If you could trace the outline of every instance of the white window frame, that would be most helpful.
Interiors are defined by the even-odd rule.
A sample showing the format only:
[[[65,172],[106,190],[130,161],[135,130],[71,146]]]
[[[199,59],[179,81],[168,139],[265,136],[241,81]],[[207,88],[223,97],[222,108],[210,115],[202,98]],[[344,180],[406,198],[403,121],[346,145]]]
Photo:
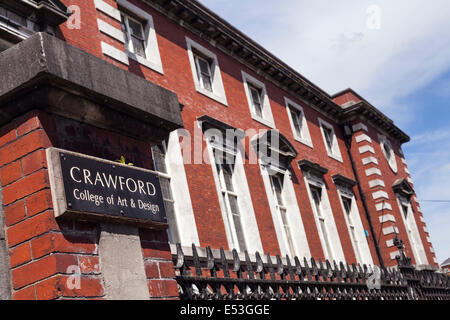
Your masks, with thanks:
[[[198,247],[200,244],[195,218],[192,206],[190,194],[183,162],[183,157],[179,140],[179,136],[178,129],[170,133],[166,149],[165,161],[167,172],[167,174],[160,173],[162,176],[169,177],[171,181],[170,185],[175,206],[174,206],[176,226],[170,226],[173,228],[177,228],[177,232],[179,236],[180,243],[184,246],[191,246],[194,242]]]
[[[252,118],[257,121],[271,128],[275,128],[275,126],[270,104],[269,98],[267,93],[265,84],[243,71],[241,71],[243,80],[244,88],[247,100]],[[251,96],[249,88],[249,84],[257,89],[261,91],[261,99],[262,117],[258,116],[255,112],[253,104],[253,100]]]
[[[226,106],[227,106],[227,100],[224,88],[220,69],[217,57],[213,52],[207,49],[190,38],[186,37],[187,51],[192,73],[193,79],[195,85],[196,91]],[[197,70],[198,66],[195,57],[195,51],[199,52],[200,54],[209,59],[209,67],[211,72],[212,92],[204,88],[198,76]]]
[[[145,52],[146,58],[137,55],[129,51],[127,47],[127,43],[125,43],[125,50],[129,58],[130,58],[136,61],[140,64],[145,66],[161,74],[164,74],[158,45],[156,33],[152,16],[150,14],[127,1],[128,0],[117,0],[117,4],[121,7],[125,9],[143,21],[145,46]],[[122,15],[129,16],[126,12],[121,12]],[[137,20],[132,17],[134,20]]]
[[[384,156],[389,165],[389,166],[394,173],[398,173],[398,167],[394,150],[391,143],[390,142],[387,138],[386,136],[382,135],[379,134],[378,136],[381,149]],[[389,155],[386,154],[385,148],[386,146],[389,150]]]
[[[339,235],[337,229],[333,213],[331,209],[330,203],[325,185],[322,179],[306,171],[304,179],[314,216],[316,225],[323,250],[326,259],[328,259],[331,263],[333,260],[337,262],[345,262],[345,259]],[[319,213],[317,212],[310,185],[320,189],[321,189],[321,200],[320,207],[322,214],[322,216],[325,220],[325,233],[324,235],[320,226]],[[326,241],[325,237],[328,237],[328,242],[331,248],[331,253],[329,252],[327,257]]]
[[[337,137],[335,133],[334,126],[328,122],[320,118],[318,118],[319,124],[323,139],[324,143],[328,156],[340,162],[343,162],[342,157],[339,146],[339,143]],[[324,130],[324,127],[328,128],[331,132],[332,134],[331,139],[332,137],[332,143],[331,150],[329,149]]]
[[[341,186],[337,186],[338,195],[340,200],[349,234],[355,254],[358,263],[363,264],[369,265],[373,265],[373,261],[365,234],[364,229],[354,193],[350,190]],[[351,202],[350,214],[347,214],[344,204],[343,199],[344,197],[350,200]],[[354,241],[351,232],[352,226],[355,233],[356,243]],[[359,258],[358,255],[358,251],[359,253]]]
[[[223,152],[224,156],[228,153],[228,157],[234,157],[234,166],[233,175],[235,192],[238,196],[238,203],[243,234],[247,252],[263,252],[263,248],[255,214],[248,184],[244,168],[242,152],[243,148],[238,141],[238,146],[232,147],[222,148],[223,143],[212,142],[207,135],[205,136],[208,153],[212,170],[221,211],[228,243],[230,250],[234,248],[239,251],[235,244],[236,240],[233,232],[228,222],[229,220],[227,206],[222,196],[222,192],[221,181],[216,166],[214,154],[214,149]]]
[[[397,201],[402,218],[406,231],[409,242],[412,249],[415,260],[417,265],[428,265],[428,261],[419,231],[415,220],[414,213],[412,209],[411,202],[402,197],[397,194]],[[403,206],[407,207],[407,213],[406,218],[404,214]]]
[[[287,112],[291,126],[294,137],[294,139],[307,146],[313,149],[313,144],[311,138],[309,130],[308,125],[303,108],[298,104],[289,99],[290,98],[285,97],[285,103]],[[300,125],[300,136],[298,134],[295,127],[293,115],[291,109],[296,109],[296,111],[300,113],[302,119],[297,119],[301,122]]]
[[[308,260],[311,256],[310,250],[299,207],[292,180],[291,173],[287,170],[283,170],[260,161],[260,169],[267,196],[274,226],[281,254],[285,256],[287,254],[292,258],[287,241],[283,224],[278,208],[278,204],[273,191],[269,175],[277,173],[283,176],[282,187],[282,196],[284,201],[284,205],[287,210],[286,212],[286,216],[291,232],[293,244],[295,251],[295,256],[301,258],[306,257]]]

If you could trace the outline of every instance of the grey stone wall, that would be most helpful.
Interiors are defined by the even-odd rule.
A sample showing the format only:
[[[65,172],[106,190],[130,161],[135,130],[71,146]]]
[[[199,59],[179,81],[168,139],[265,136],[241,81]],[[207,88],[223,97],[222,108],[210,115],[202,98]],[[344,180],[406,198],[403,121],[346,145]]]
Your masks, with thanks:
[[[11,299],[11,292],[10,271],[9,256],[7,248],[6,238],[5,231],[4,214],[3,205],[3,196],[2,189],[0,186],[0,300],[6,300]]]

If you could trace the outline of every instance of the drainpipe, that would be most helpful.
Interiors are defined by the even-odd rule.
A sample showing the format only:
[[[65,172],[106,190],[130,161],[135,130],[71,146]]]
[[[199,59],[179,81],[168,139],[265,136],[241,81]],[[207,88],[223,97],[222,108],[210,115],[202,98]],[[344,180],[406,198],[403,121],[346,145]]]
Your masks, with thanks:
[[[365,195],[362,190],[358,173],[357,172],[354,161],[351,151],[351,144],[353,133],[352,127],[348,124],[344,124],[342,132],[344,133],[345,141],[353,172],[356,179],[358,189],[363,205],[364,209],[369,225],[370,232],[372,236],[374,242],[377,255],[381,268],[383,269],[385,268],[384,263],[375,233],[373,226],[371,216],[367,204]]]

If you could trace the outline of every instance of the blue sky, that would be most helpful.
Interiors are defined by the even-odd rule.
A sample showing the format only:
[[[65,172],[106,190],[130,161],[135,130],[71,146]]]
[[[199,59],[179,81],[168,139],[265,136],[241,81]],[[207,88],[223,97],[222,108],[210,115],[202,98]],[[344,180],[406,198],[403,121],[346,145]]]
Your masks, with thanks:
[[[352,88],[387,115],[411,137],[411,142],[404,145],[403,149],[419,200],[450,200],[450,18],[450,2],[446,0],[379,0],[366,1],[362,0],[283,0],[279,1],[259,0],[199,0],[205,5],[327,92],[332,94],[348,87]],[[450,202],[421,201],[421,205],[439,264],[450,256]]]

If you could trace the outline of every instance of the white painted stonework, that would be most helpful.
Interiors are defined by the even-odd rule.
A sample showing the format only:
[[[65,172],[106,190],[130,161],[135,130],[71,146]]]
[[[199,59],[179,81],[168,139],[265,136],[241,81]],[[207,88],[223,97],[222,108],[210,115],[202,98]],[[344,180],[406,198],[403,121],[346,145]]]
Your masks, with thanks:
[[[389,198],[388,194],[384,191],[380,191],[382,190],[372,193],[372,196],[374,200],[382,198],[389,199]]]
[[[101,41],[101,45],[102,51],[103,54],[123,63],[123,64],[128,65],[129,65],[128,55],[125,52],[118,49],[105,42]]]
[[[390,227],[383,228],[382,232],[383,232],[384,235],[392,234],[393,233],[397,233],[397,234],[399,233],[398,228],[393,226],[388,226]]]
[[[363,165],[367,165],[368,164],[373,163],[377,165],[378,165],[378,160],[374,157],[370,156],[370,157],[363,158],[362,161]]]
[[[376,168],[370,168],[365,171],[366,175],[366,176],[377,175],[381,176],[382,174],[380,169]]]
[[[368,141],[366,142],[372,143],[372,139],[367,135],[365,134],[361,134],[357,136],[356,135],[356,139],[355,137],[357,143],[363,142],[364,141]]]
[[[381,202],[376,204],[376,210],[379,211],[386,210],[390,210],[391,212],[392,208],[392,207],[390,203],[388,202]]]
[[[124,34],[123,34],[122,30],[119,29],[104,21],[100,19],[97,19],[97,22],[99,30],[103,33],[123,43],[125,42]]]
[[[368,131],[368,127],[364,124],[362,123],[358,123],[352,126],[354,132],[361,130],[363,130],[367,132]]]
[[[97,10],[98,10],[111,17],[118,21],[121,21],[121,18],[120,11],[113,7],[107,3],[101,0],[94,0],[94,4]]]
[[[375,154],[375,151],[373,147],[368,145],[360,147],[359,146],[359,150],[358,148],[360,154],[366,153],[367,152],[371,152],[369,153]]]
[[[369,181],[369,184],[370,188],[379,187],[377,186],[385,187],[385,182],[383,180],[379,179],[377,179]]]
[[[386,214],[379,217],[379,219],[380,223],[392,221],[390,222],[396,222],[396,220],[394,216],[390,214]]]

